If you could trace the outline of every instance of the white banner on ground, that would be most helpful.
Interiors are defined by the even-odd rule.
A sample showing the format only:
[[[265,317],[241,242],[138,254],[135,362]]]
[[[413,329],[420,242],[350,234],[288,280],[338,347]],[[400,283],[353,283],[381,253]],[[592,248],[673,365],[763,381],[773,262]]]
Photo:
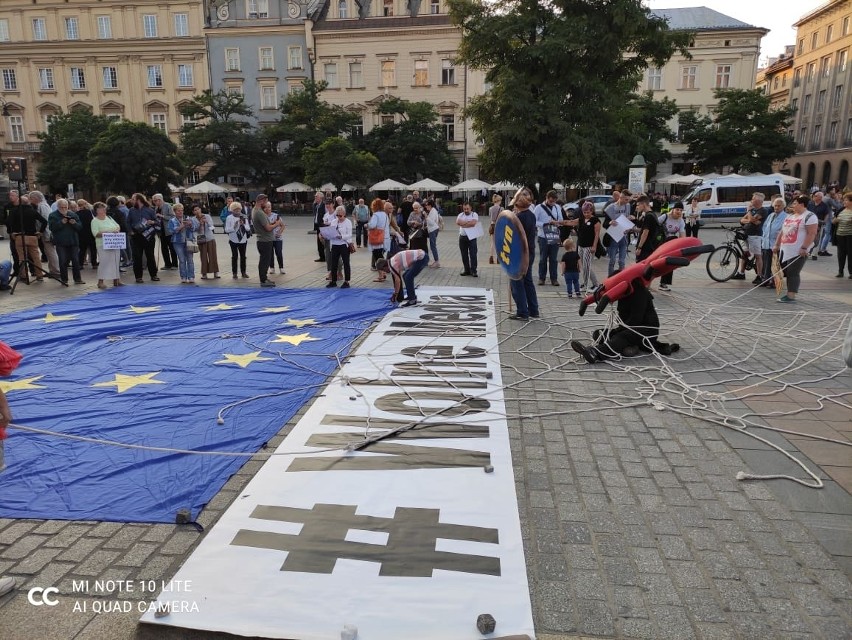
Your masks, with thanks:
[[[171,613],[158,619],[151,610],[142,622],[255,636],[307,640],[338,640],[347,625],[356,628],[358,640],[455,640],[482,638],[475,625],[480,614],[494,615],[497,635],[534,634],[504,403],[493,298],[485,289],[419,288],[420,306],[394,310],[370,333],[278,448],[281,455],[270,457],[172,580],[185,588],[182,593],[161,593],[160,603],[173,602]],[[399,430],[361,450],[346,451],[346,445]]]

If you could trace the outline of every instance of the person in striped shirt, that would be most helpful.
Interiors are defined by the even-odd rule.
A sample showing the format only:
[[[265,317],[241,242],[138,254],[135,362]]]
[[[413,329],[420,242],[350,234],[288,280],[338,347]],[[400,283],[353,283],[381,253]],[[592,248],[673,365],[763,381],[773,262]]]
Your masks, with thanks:
[[[377,272],[391,272],[394,284],[394,292],[391,298],[391,302],[399,302],[405,297],[406,301],[401,306],[406,307],[418,304],[414,282],[415,277],[428,265],[428,256],[424,250],[403,250],[393,255],[389,260],[381,259],[377,260],[376,265]],[[404,282],[406,296],[401,296]]]

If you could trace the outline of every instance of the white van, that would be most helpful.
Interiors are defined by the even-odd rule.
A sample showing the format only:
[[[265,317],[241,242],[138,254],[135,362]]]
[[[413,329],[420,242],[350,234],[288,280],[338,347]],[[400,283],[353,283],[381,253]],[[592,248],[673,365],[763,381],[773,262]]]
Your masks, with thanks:
[[[766,176],[723,177],[706,180],[697,180],[692,186],[690,191],[683,199],[684,206],[688,207],[693,198],[697,198],[701,217],[704,222],[737,222],[744,214],[751,201],[753,193],[760,192],[765,195],[764,207],[771,207],[772,200],[779,195],[783,196],[785,187],[782,177],[775,175]]]

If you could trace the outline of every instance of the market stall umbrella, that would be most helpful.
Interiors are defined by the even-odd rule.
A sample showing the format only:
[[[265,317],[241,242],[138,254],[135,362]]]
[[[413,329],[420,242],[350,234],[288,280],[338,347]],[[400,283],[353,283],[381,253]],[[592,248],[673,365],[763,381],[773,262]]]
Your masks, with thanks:
[[[517,191],[521,186],[506,181],[503,181],[492,184],[490,188],[496,191]]]
[[[311,192],[315,190],[311,187],[299,182],[292,182],[276,188],[276,192],[281,193],[296,193]]]
[[[687,177],[678,173],[673,174],[657,178],[655,181],[658,184],[682,184],[682,181]]]
[[[407,185],[391,179],[386,179],[371,186],[370,191],[403,191],[409,188]]]
[[[612,185],[604,182],[598,181],[593,182],[583,183],[574,183],[569,185],[568,189],[579,189],[598,190],[602,190],[607,191],[612,189]],[[557,188],[555,184],[553,188]]]
[[[773,173],[766,176],[768,178],[781,179],[785,185],[789,185],[798,184],[802,183],[802,179],[800,178],[778,173]]]
[[[450,187],[449,191],[454,193],[459,192],[465,192],[487,190],[491,190],[491,185],[481,180],[475,179],[469,179]]]
[[[357,191],[359,187],[348,184],[345,183],[341,188],[341,192],[350,192]]]
[[[221,188],[223,187],[207,181],[203,181],[184,190],[184,193],[192,195],[222,193],[227,193],[229,189]]]
[[[335,192],[337,191],[337,186],[330,182],[328,182],[319,187],[318,191],[322,191],[324,192],[328,191]]]
[[[428,178],[423,179],[409,185],[409,189],[414,190],[435,191],[439,192],[448,190],[448,185],[436,181]]]

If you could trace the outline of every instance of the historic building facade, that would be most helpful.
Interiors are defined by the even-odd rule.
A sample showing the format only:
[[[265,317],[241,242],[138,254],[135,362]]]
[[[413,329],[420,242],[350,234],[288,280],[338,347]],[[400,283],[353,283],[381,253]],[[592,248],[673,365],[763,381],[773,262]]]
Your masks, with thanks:
[[[770,108],[775,109],[789,105],[790,99],[790,91],[792,86],[794,45],[788,45],[780,56],[769,59],[766,66],[758,70],[755,84],[755,88],[761,90],[770,100]],[[788,133],[792,138],[793,132],[792,128]]]
[[[328,87],[322,94],[323,100],[359,113],[362,120],[358,133],[366,133],[392,116],[378,114],[377,107],[382,100],[391,96],[415,102],[425,101],[434,104],[449,147],[461,167],[461,179],[479,177],[477,158],[480,146],[476,141],[469,122],[461,116],[463,108],[471,98],[484,92],[484,75],[456,62],[455,57],[461,38],[461,29],[451,24],[445,0],[369,0],[359,4],[354,0],[325,0],[317,10],[312,31],[312,48],[315,53],[314,79],[327,81]]]
[[[852,66],[849,61],[852,54],[852,0],[834,0],[823,5],[800,19],[795,25],[797,33],[793,63],[793,79],[789,102],[795,110],[793,132],[797,145],[797,153],[786,162],[788,169],[793,176],[802,178],[805,186],[824,185],[837,181],[841,186],[850,184],[849,165],[852,158]]]
[[[641,89],[653,92],[655,99],[660,100],[667,97],[675,101],[681,111],[695,111],[703,115],[709,115],[717,103],[714,93],[714,89],[754,89],[761,38],[768,33],[767,29],[748,24],[705,7],[654,10],[653,14],[666,18],[671,29],[692,31],[695,35],[689,50],[691,59],[676,53],[663,67],[646,69]],[[679,142],[665,144],[673,156],[671,161],[657,167],[657,175],[673,173],[691,173],[692,165],[687,156],[686,145]],[[678,117],[670,123],[672,131],[679,132]]]
[[[141,121],[161,129],[176,141],[182,124],[178,107],[209,86],[203,33],[202,3],[198,0],[136,0],[132,2],[117,0],[40,0],[3,0],[0,16],[0,94],[3,98],[4,122],[0,130],[0,155],[26,157],[29,161],[29,179],[33,180],[40,146],[36,133],[46,131],[49,117],[83,107],[112,118]]]

